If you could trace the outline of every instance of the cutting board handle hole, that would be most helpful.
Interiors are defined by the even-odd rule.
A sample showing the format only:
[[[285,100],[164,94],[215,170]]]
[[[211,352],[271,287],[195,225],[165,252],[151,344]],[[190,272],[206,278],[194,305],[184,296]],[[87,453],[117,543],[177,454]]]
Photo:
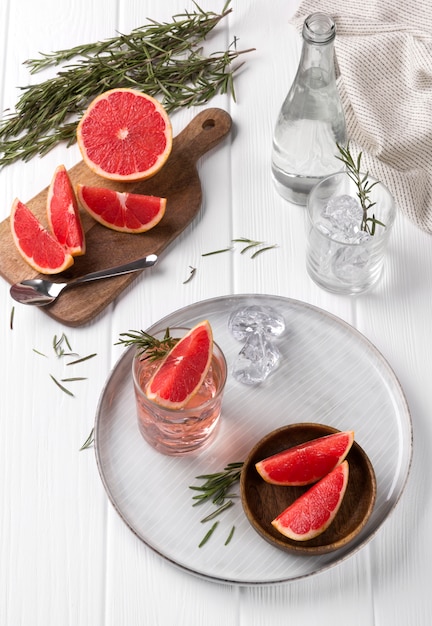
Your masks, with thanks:
[[[208,119],[204,121],[202,125],[203,130],[209,130],[215,127],[216,123],[214,119]]]

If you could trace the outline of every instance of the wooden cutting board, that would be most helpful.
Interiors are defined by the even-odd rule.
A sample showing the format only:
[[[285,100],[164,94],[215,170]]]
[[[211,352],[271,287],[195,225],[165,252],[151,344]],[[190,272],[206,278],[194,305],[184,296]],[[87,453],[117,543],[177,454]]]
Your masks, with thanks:
[[[76,258],[73,266],[65,272],[52,278],[61,282],[95,271],[129,262],[153,253],[160,254],[192,221],[200,210],[202,199],[201,185],[196,166],[198,159],[223,139],[230,131],[232,120],[228,113],[220,109],[210,108],[198,114],[181,133],[174,138],[172,151],[168,160],[160,172],[146,182],[120,183],[103,179],[96,175],[81,161],[69,170],[71,181],[74,186],[79,183],[163,197],[167,198],[166,212],[160,223],[148,232],[139,234],[120,233],[109,229],[97,223],[83,210],[81,215],[86,238],[86,255]],[[53,318],[69,326],[78,326],[88,323],[118,296],[136,277],[140,271],[132,274],[97,281],[68,290],[55,302],[40,309]],[[0,275],[12,284],[22,280],[43,276],[36,272],[22,259],[13,242],[8,218],[0,224]],[[46,227],[46,200],[48,191],[48,186],[26,204],[37,216]]]

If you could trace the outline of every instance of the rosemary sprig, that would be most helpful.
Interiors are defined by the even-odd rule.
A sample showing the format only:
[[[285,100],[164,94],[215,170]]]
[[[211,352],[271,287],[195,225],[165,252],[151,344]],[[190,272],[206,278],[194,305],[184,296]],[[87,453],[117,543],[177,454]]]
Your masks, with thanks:
[[[76,142],[76,123],[93,98],[110,88],[133,87],[160,98],[169,114],[181,107],[189,107],[206,103],[218,93],[229,93],[235,101],[234,74],[242,64],[233,65],[239,56],[251,50],[237,51],[235,38],[227,50],[204,56],[200,46],[217,24],[231,12],[228,1],[220,14],[204,11],[195,3],[196,11],[174,15],[171,22],[161,23],[153,20],[128,34],[119,34],[113,38],[41,55],[40,59],[28,59],[25,64],[33,74],[52,66],[64,65],[54,77],[39,83],[23,87],[14,111],[4,117],[0,125],[0,168],[18,160],[29,160],[38,154],[42,156],[63,140],[69,146]]]
[[[119,345],[123,344],[126,348],[133,345],[138,349],[138,356],[144,359],[149,359],[152,361],[162,358],[174,347],[178,340],[170,336],[169,328],[167,328],[165,332],[164,337],[160,340],[154,337],[142,330],[138,331],[132,330],[126,333],[120,333],[119,340],[115,345]]]
[[[278,244],[268,244],[264,242],[260,241],[252,240],[245,237],[239,237],[241,238],[231,239],[232,243],[238,243],[247,244],[241,249],[240,253],[243,254],[255,248],[257,248],[250,258],[253,259],[259,254],[265,251],[276,248]],[[205,257],[226,252],[227,252],[233,249],[233,246],[225,248],[216,250],[204,253],[200,256]]]
[[[373,236],[375,234],[377,224],[385,228],[385,224],[377,219],[373,213],[370,217],[368,212],[376,203],[370,201],[370,193],[372,189],[379,181],[369,182],[369,173],[362,174],[361,169],[361,164],[362,152],[359,153],[356,162],[349,149],[349,142],[345,148],[337,143],[337,147],[341,156],[336,157],[346,165],[348,176],[353,180],[357,187],[357,193],[363,212],[360,229]]]
[[[193,485],[189,487],[191,490],[202,492],[192,497],[195,501],[193,506],[195,506],[209,500],[218,506],[223,505],[226,499],[234,496],[229,491],[232,485],[239,481],[243,462],[234,462],[228,464],[223,471],[211,474],[199,475],[195,479],[206,481],[200,486]]]
[[[259,247],[251,256],[251,259],[255,258],[260,253],[270,249],[276,248],[278,244],[273,244],[269,245],[264,242],[260,241],[251,240],[245,237],[241,237],[236,239],[232,239],[233,243],[245,243],[247,246],[243,247],[240,253],[243,254],[252,249]]]
[[[192,506],[196,506],[210,500],[218,507],[200,521],[202,524],[212,520],[234,505],[233,498],[239,497],[230,491],[233,484],[239,481],[243,462],[234,462],[228,464],[223,471],[215,473],[196,476],[196,480],[203,480],[204,482],[201,486],[191,485],[190,489],[201,492],[191,498],[195,501]],[[201,541],[198,547],[202,547],[209,539],[219,523],[215,522],[211,528]],[[224,545],[228,545],[231,540],[234,533],[235,527],[233,526],[226,540]]]

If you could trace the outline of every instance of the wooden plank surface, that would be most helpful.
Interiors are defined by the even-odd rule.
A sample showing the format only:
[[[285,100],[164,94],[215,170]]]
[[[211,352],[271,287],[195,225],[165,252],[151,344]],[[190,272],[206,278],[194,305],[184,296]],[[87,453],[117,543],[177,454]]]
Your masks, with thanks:
[[[161,171],[149,180],[130,183],[120,183],[103,179],[90,170],[82,160],[68,171],[74,186],[79,183],[124,191],[167,197],[166,213],[160,223],[151,230],[141,234],[121,233],[102,226],[81,209],[81,213],[86,240],[86,255],[77,257],[73,266],[52,279],[61,282],[95,271],[123,264],[143,257],[149,254],[160,254],[193,220],[201,209],[202,193],[201,184],[196,165],[199,158],[222,140],[231,129],[231,119],[228,113],[219,108],[209,108],[200,113],[174,138],[172,151],[166,164]],[[41,309],[54,318],[70,326],[77,326],[88,323],[119,295],[136,277],[139,272],[90,283],[67,291],[54,303]],[[10,230],[9,217],[0,224],[0,274],[11,284],[27,279],[43,276],[36,272],[23,260],[14,244]],[[48,186],[26,204],[33,211],[43,224],[47,226],[46,203]]]

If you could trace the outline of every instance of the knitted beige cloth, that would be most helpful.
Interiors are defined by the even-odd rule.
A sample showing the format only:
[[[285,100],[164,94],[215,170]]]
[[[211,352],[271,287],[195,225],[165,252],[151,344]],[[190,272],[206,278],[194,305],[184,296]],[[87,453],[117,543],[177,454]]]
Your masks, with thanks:
[[[335,46],[338,68],[338,86],[346,117],[348,136],[353,154],[363,151],[362,161],[363,169],[386,184],[394,195],[398,209],[422,229],[432,233],[432,0],[426,0],[325,0],[303,0],[292,21],[299,29],[309,14],[319,11],[329,14],[336,22]]]

